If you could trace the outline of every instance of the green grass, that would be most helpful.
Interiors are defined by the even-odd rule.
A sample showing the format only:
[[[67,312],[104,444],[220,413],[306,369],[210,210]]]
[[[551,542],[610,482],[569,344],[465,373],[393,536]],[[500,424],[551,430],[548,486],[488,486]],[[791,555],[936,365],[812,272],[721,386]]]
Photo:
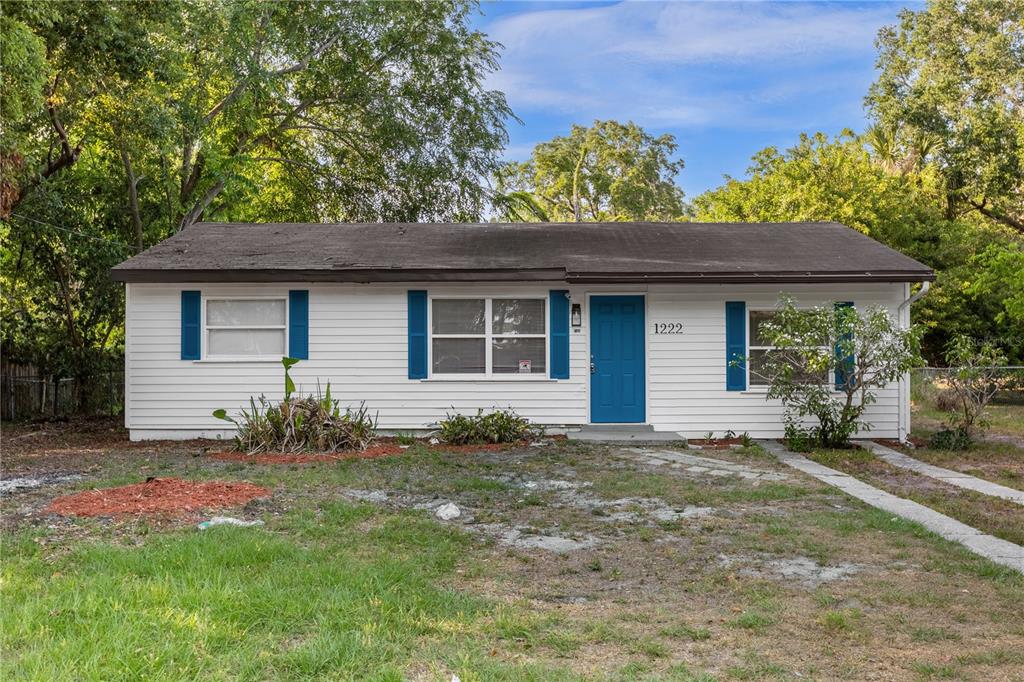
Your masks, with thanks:
[[[316,515],[306,512],[286,518],[272,530],[224,528],[149,536],[138,548],[99,543],[85,544],[54,563],[45,560],[33,538],[24,534],[6,542],[3,566],[3,656],[0,672],[2,679],[115,679],[134,678],[191,679],[344,678],[401,679],[406,665],[430,663],[442,670],[485,660],[488,654],[476,631],[492,609],[485,601],[448,587],[444,580],[468,549],[466,538],[416,514],[381,515],[367,532],[354,527],[376,513],[364,506],[333,503]]]

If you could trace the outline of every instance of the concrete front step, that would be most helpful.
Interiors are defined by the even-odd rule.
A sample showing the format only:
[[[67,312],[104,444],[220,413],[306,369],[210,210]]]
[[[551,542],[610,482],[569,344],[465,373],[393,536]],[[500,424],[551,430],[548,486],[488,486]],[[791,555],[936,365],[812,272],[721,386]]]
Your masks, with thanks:
[[[677,432],[655,431],[652,426],[639,424],[633,425],[621,425],[617,424],[601,425],[586,425],[576,430],[567,430],[567,436],[572,439],[590,442],[629,443],[641,443],[670,442],[683,443],[686,439]]]

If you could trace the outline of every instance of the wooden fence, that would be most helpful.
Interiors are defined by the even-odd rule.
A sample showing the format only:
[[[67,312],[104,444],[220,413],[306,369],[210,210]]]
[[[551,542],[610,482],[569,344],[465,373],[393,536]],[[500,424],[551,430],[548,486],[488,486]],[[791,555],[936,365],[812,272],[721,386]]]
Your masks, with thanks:
[[[78,379],[47,376],[40,376],[34,366],[4,364],[0,373],[0,420],[20,420],[69,416],[74,414],[95,415],[116,415],[123,412],[124,396],[124,371],[101,372],[83,378],[81,386]]]

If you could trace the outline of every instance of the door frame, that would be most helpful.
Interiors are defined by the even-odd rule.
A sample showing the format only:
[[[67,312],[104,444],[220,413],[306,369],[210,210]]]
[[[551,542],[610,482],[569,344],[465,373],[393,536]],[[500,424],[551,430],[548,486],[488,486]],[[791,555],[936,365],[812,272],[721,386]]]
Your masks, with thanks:
[[[650,375],[648,322],[650,317],[648,292],[646,288],[641,290],[620,289],[587,291],[584,295],[586,305],[583,317],[585,326],[586,344],[585,364],[586,370],[585,392],[586,397],[587,423],[602,426],[613,426],[622,425],[626,426],[645,425],[650,424]],[[589,369],[593,335],[591,312],[593,307],[591,299],[595,296],[599,297],[608,296],[624,296],[641,297],[643,301],[643,311],[644,315],[643,334],[644,413],[642,421],[634,422],[594,422],[592,415],[592,383]]]

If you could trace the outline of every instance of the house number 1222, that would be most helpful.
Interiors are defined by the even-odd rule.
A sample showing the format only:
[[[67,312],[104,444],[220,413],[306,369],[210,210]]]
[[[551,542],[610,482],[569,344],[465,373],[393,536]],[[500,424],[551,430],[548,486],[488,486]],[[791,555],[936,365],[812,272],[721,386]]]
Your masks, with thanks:
[[[681,334],[683,330],[683,326],[682,323],[675,322],[673,323],[654,323],[654,332],[657,334]]]

